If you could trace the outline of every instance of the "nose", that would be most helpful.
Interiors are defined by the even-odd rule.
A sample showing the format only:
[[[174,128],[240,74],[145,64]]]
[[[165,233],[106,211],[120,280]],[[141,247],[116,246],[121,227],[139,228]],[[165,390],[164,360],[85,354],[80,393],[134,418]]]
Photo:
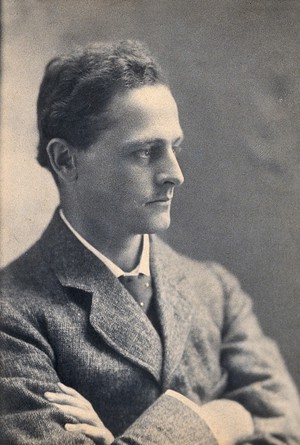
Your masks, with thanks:
[[[170,183],[176,186],[181,185],[184,181],[184,177],[177,158],[174,152],[172,146],[165,151],[164,156],[160,160],[159,167],[160,165],[159,171],[157,174],[157,182],[161,185],[166,183]]]

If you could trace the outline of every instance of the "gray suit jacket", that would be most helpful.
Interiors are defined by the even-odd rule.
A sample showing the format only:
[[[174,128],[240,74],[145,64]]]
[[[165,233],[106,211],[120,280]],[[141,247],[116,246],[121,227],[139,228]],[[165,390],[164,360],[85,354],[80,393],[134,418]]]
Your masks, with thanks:
[[[198,263],[176,253],[155,236],[151,238],[151,270],[154,281],[158,317],[161,328],[161,337],[138,305],[108,269],[74,237],[56,214],[40,240],[25,254],[2,271],[1,347],[3,354],[1,371],[2,425],[1,444],[20,445],[92,444],[92,440],[79,433],[69,433],[62,427],[69,419],[44,399],[43,392],[57,390],[56,383],[60,381],[76,389],[90,401],[104,423],[116,437],[115,444],[157,444],[215,445],[215,438],[203,420],[189,408],[164,393],[169,388],[181,393],[200,405],[217,398],[230,398],[241,403],[252,413],[255,423],[255,434],[249,442],[257,444],[300,444],[299,411],[296,391],[283,364],[275,345],[263,335],[252,312],[250,299],[242,292],[236,279],[219,265]]]

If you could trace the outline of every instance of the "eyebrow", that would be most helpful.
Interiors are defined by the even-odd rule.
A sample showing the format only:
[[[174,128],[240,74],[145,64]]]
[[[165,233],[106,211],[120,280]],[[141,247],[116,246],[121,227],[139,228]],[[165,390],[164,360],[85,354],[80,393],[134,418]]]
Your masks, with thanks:
[[[123,144],[123,148],[133,148],[147,145],[152,144],[157,144],[162,143],[166,140],[159,138],[156,138],[152,139],[138,139],[126,142]],[[176,145],[182,143],[184,139],[184,135],[183,134],[177,138],[173,141],[172,145]]]

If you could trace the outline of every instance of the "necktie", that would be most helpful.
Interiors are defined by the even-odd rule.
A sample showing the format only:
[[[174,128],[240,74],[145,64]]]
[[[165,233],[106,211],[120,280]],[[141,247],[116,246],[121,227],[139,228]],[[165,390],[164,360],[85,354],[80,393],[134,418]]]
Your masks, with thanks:
[[[128,276],[124,275],[118,278],[120,281],[129,292],[134,298],[144,311],[145,313],[149,307],[152,295],[151,278],[143,274],[138,274],[140,275]]]

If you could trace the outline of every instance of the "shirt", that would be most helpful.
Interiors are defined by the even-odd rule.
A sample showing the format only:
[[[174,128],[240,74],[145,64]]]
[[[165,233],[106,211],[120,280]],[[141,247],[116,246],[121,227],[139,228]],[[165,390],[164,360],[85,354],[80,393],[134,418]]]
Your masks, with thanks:
[[[147,276],[150,276],[150,248],[149,235],[144,233],[143,238],[143,245],[139,263],[133,270],[129,272],[125,272],[117,265],[93,246],[84,238],[80,235],[67,219],[62,209],[60,209],[59,214],[63,221],[69,229],[82,244],[100,260],[104,263],[107,268],[118,278],[123,275],[127,276],[131,276],[138,275],[141,273]]]

